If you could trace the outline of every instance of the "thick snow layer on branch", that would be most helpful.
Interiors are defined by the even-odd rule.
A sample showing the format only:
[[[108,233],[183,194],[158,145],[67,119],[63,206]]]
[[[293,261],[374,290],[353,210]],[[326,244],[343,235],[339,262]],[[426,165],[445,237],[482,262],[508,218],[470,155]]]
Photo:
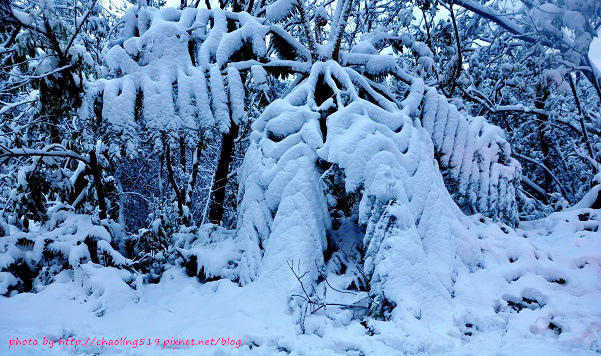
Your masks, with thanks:
[[[517,220],[517,209],[515,199],[515,185],[520,176],[521,170],[519,163],[510,156],[511,150],[503,132],[499,127],[487,123],[483,117],[471,117],[461,113],[434,89],[430,88],[424,95],[412,96],[416,91],[412,90],[407,99],[402,103],[405,109],[410,112],[414,111],[421,102],[422,108],[422,125],[431,136],[439,158],[439,164],[448,173],[447,184],[452,186],[451,192],[460,206],[466,206],[485,215],[497,217],[511,224]]]
[[[229,131],[231,123],[230,122],[230,115],[228,105],[228,99],[221,72],[216,64],[210,67],[210,77],[211,97],[212,107],[214,114],[216,124],[220,131],[224,133]]]
[[[105,50],[103,54],[109,73],[108,78],[89,83],[80,113],[84,120],[100,122],[107,135],[104,140],[111,143],[111,154],[118,157],[124,150],[127,155],[132,155],[139,140],[135,133],[148,129],[159,146],[163,134],[183,130],[191,134],[192,139],[200,135],[199,130],[215,126],[224,133],[229,130],[231,120],[238,123],[243,119],[244,105],[243,84],[235,68],[225,69],[232,56],[241,54],[252,59],[263,58],[267,53],[266,36],[274,27],[259,24],[255,18],[245,13],[232,13],[218,9],[211,10],[187,8],[181,11],[171,8],[159,10],[146,7],[131,7],[123,17],[124,27],[120,34],[122,41]],[[94,107],[102,104],[102,114],[107,120],[98,121]],[[228,21],[236,21],[236,28],[229,32]],[[258,79],[266,83],[257,70],[253,70]]]
[[[273,22],[277,22],[282,21],[288,18],[294,12],[297,5],[297,0],[277,0],[267,7],[266,15],[269,20]]]
[[[216,59],[220,66],[224,66],[230,62],[230,58],[238,51],[243,50],[243,46],[249,45],[257,58],[261,58],[265,56],[267,51],[265,40],[266,35],[269,30],[269,28],[258,23],[254,17],[246,13],[239,13],[240,23],[240,27],[234,31],[223,35],[219,43],[216,53]]]
[[[231,118],[234,123],[239,124],[243,119],[245,114],[244,109],[245,92],[243,84],[239,72],[236,68],[232,67],[228,67],[228,85],[229,99],[231,111]]]

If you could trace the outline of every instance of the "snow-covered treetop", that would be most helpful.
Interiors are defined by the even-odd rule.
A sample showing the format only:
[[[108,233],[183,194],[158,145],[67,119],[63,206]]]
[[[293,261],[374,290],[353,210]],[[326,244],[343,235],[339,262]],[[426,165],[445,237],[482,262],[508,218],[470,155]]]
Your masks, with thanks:
[[[506,41],[515,42],[521,41],[550,49],[558,55],[559,59],[572,70],[579,69],[595,87],[599,96],[601,96],[601,72],[589,58],[589,51],[593,38],[598,36],[598,31],[601,25],[601,2],[597,1],[573,0],[526,0],[514,2],[494,1],[485,5],[480,2],[472,0],[464,0],[457,2],[446,0],[440,1],[447,6],[457,5],[478,15],[512,35]]]
[[[493,215],[500,209],[512,210],[514,178],[519,175],[516,162],[510,159],[510,150],[500,130],[489,130],[482,119],[475,120],[460,113],[433,89],[423,86],[423,81],[403,70],[392,55],[381,55],[381,51],[389,46],[411,48],[417,59],[415,73],[426,71],[431,67],[432,53],[427,46],[408,35],[391,36],[382,28],[362,36],[361,40],[347,51],[336,47],[337,36],[333,29],[327,44],[304,45],[280,26],[269,22],[285,19],[281,15],[288,10],[303,13],[302,5],[290,2],[284,10],[278,8],[286,4],[279,1],[267,8],[267,19],[257,18],[243,12],[236,13],[219,9],[212,10],[189,8],[183,10],[140,7],[130,8],[123,18],[124,24],[119,38],[104,50],[108,77],[89,84],[81,114],[93,121],[100,101],[102,109],[102,129],[110,138],[110,154],[114,157],[135,154],[140,133],[146,130],[156,146],[164,145],[163,139],[183,131],[190,133],[188,139],[197,140],[200,130],[213,127],[227,133],[232,121],[236,123],[244,119],[244,81],[252,79],[257,86],[265,85],[265,74],[297,73],[303,76],[309,74],[315,60],[337,59],[352,83],[348,83],[342,97],[339,90],[333,100],[339,105],[349,98],[361,97],[386,109],[402,108],[418,122],[421,109],[432,107],[451,107],[435,115],[436,123],[424,122],[432,135],[437,150],[443,158],[442,164],[453,172],[453,181],[461,181],[457,196],[465,197],[467,190],[479,191],[468,187],[483,186],[481,192],[500,191],[502,203],[497,207],[497,197],[489,204],[476,195],[463,202],[478,211]],[[389,76],[411,85],[407,89],[408,97],[402,104],[381,81]],[[439,131],[447,129],[452,137],[460,135],[455,144],[438,139]],[[509,212],[502,217],[512,220],[514,214]],[[472,139],[479,135],[483,137],[476,144]],[[491,178],[476,177],[484,173]],[[467,141],[476,146],[465,147]],[[337,9],[344,13],[345,5]]]

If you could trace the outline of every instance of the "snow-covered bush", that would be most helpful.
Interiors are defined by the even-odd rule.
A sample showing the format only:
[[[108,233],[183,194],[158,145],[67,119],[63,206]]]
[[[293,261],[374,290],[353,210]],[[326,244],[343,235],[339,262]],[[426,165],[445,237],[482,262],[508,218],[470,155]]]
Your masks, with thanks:
[[[168,267],[174,263],[173,238],[174,234],[178,233],[184,227],[182,223],[183,218],[178,214],[177,206],[165,199],[154,199],[151,209],[151,213],[148,218],[149,224],[149,228],[144,228],[126,238],[123,244],[126,255],[131,257],[135,262],[133,264],[137,271],[143,274],[148,282],[156,282],[161,279],[162,274]]]
[[[9,222],[23,228],[26,232],[32,222],[45,222],[50,218],[48,211],[48,206],[59,202],[66,201],[72,189],[71,182],[69,181],[68,171],[60,167],[60,162],[52,157],[47,157],[37,158],[36,156],[31,164],[20,168],[16,176],[17,183],[10,195],[10,200],[11,206],[9,210],[4,212]]]
[[[126,267],[131,265],[131,261],[127,259],[118,251],[119,247],[114,245],[111,236],[111,227],[97,224],[93,222],[90,216],[74,214],[67,206],[55,206],[51,211],[50,217],[47,222],[30,227],[29,232],[18,231],[15,227],[10,234],[0,238],[0,271],[2,275],[2,295],[8,295],[14,290],[21,292],[38,291],[54,280],[54,276],[65,269],[74,270],[84,263],[89,262],[106,266]]]
[[[217,225],[210,224],[206,224],[198,229],[183,229],[173,235],[173,242],[172,247],[177,256],[181,258],[180,262],[185,268],[189,276],[197,276],[202,283],[223,278],[227,278],[233,281],[239,280],[238,272],[234,263],[239,253],[234,243],[234,231],[225,229]]]

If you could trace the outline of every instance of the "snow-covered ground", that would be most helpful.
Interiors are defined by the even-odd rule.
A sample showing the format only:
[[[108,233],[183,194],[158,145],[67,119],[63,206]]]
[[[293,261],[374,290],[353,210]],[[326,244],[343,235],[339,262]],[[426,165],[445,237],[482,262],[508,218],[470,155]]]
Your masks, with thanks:
[[[8,298],[0,296],[0,354],[28,355],[44,351],[53,354],[122,354],[129,355],[166,354],[272,354],[325,355],[343,354],[358,355],[418,354],[422,353],[511,355],[516,354],[575,355],[601,353],[601,234],[598,230],[601,217],[599,210],[583,209],[556,213],[543,220],[523,223],[515,230],[489,222],[476,224],[483,248],[484,264],[473,273],[463,272],[457,275],[453,302],[437,310],[424,312],[440,314],[440,323],[425,324],[419,320],[399,319],[395,321],[355,320],[352,311],[330,306],[306,317],[303,335],[286,301],[271,291],[279,290],[278,286],[263,285],[261,280],[242,288],[226,279],[202,284],[178,268],[169,269],[158,284],[145,285],[129,281],[137,290],[125,283],[123,271],[86,264],[74,271],[64,271],[55,281],[37,294],[25,293]],[[241,340],[240,346],[162,346],[165,340],[207,340]],[[144,346],[89,346],[94,337],[98,340],[144,340]],[[88,340],[88,346],[57,345],[60,338]],[[15,338],[38,340],[38,346],[8,346]],[[53,348],[43,344],[43,339],[55,341]]]

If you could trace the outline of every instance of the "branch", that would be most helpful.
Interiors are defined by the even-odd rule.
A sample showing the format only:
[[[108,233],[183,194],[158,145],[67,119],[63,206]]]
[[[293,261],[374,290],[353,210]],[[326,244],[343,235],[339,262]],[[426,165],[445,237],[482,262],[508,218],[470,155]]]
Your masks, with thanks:
[[[566,42],[565,38],[557,28],[549,28],[550,24],[544,28],[544,32],[556,40],[546,40],[543,35],[536,36],[531,33],[526,33],[522,26],[509,19],[506,14],[501,13],[489,7],[472,0],[457,0],[456,4],[497,24],[502,28],[515,35],[524,41],[535,44],[540,43],[547,47],[558,50],[564,55],[569,51],[574,49],[574,44]],[[590,70],[582,70],[583,73],[595,88],[601,101],[601,79],[594,69],[594,67],[588,57],[588,47],[586,53],[581,53],[580,63],[575,64],[586,67]],[[440,0],[444,2],[450,0]],[[591,36],[596,36],[592,32]]]
[[[451,3],[449,7],[450,15],[452,20],[457,48],[457,65],[455,78],[452,82],[452,86],[449,95],[450,98],[453,94],[457,85],[457,81],[461,75],[462,67],[462,51],[459,33],[453,9]]]
[[[120,192],[116,194],[120,196],[123,195],[131,195],[136,196],[142,199],[150,206],[152,203],[147,197],[139,193],[135,192]]]
[[[56,69],[47,73],[39,75],[34,75],[18,76],[25,79],[41,79],[49,76],[69,68],[74,66],[73,64],[69,64]]]
[[[591,157],[595,162],[598,161],[596,153],[593,148],[587,130],[584,120],[584,112],[581,106],[581,103],[577,92],[572,73],[568,73],[569,82],[578,110],[578,115],[583,137],[583,140]],[[599,167],[596,165],[593,166],[595,173],[599,173]]]
[[[530,43],[536,43],[542,40],[529,34],[525,32],[522,26],[508,19],[506,15],[495,10],[487,6],[478,3],[472,0],[457,0],[456,4],[493,22],[513,34],[520,36],[520,39]],[[543,41],[543,44],[552,48],[557,48],[555,44],[549,41]]]
[[[245,71],[250,70],[251,66],[255,65],[259,65],[267,70],[272,69],[280,69],[284,71],[293,72],[291,73],[309,74],[311,70],[311,64],[306,62],[301,62],[290,60],[273,60],[266,63],[262,63],[256,60],[248,60],[246,61],[235,62],[228,64],[241,71]]]
[[[301,279],[309,272],[304,273],[300,276],[295,272],[293,266],[294,262],[290,263],[291,262],[287,261],[288,266],[300,284],[304,294],[305,294],[305,299],[307,300],[308,304],[315,304],[319,305],[319,302],[313,301],[309,295],[308,294]],[[299,270],[300,268],[300,260],[299,262]]]
[[[102,183],[102,177],[101,168],[98,162],[95,149],[90,152],[90,167],[94,180],[94,185],[96,190],[97,198],[99,206],[99,219],[103,220],[107,219],[107,207],[104,194],[104,189]]]
[[[44,23],[46,31],[47,32],[41,32],[47,37],[51,44],[54,50],[59,58],[59,64],[65,64],[67,63],[67,59],[62,50],[61,49],[60,45],[56,37],[52,31],[52,29],[47,19],[44,19]]]
[[[168,177],[176,195],[177,200],[178,204],[178,208],[180,215],[183,215],[183,210],[182,195],[180,190],[175,180],[174,173],[171,160],[171,153],[170,146],[169,142],[166,142],[166,161],[168,173]]]
[[[76,28],[74,33],[70,39],[64,51],[64,53],[68,53],[76,37],[79,33],[84,24],[91,13],[91,11],[87,10],[80,24]],[[97,1],[98,0],[94,0],[91,5],[90,9],[94,7]],[[76,17],[75,16],[77,22],[77,15]]]
[[[359,305],[335,303],[328,303],[318,298],[315,300],[310,297],[307,292],[301,279],[309,272],[306,272],[299,276],[294,270],[294,262],[287,261],[288,266],[292,272],[299,282],[303,291],[304,296],[296,294],[291,295],[294,297],[298,297],[302,298],[306,300],[308,305],[311,305],[313,309],[310,313],[314,313],[319,310],[328,306],[334,306],[346,308],[355,308],[368,309],[368,307]],[[356,293],[349,292],[339,291],[330,286],[326,279],[326,282],[332,289],[341,293],[347,293],[354,294]],[[298,266],[300,270],[300,260]],[[320,271],[320,275],[322,275]]]
[[[576,154],[578,156],[588,163],[596,169],[598,169],[599,166],[601,166],[601,163],[595,160],[591,157],[588,155],[584,154],[580,148],[578,146],[574,145],[574,151]]]
[[[310,25],[306,13],[303,1],[301,0],[297,0],[297,6],[301,20],[301,24],[306,38],[307,38],[309,49],[311,53],[312,62],[316,62],[318,58],[317,57],[316,42],[310,30]]]
[[[334,40],[334,44],[331,57],[333,61],[338,61],[339,54],[343,35],[346,29],[346,22],[350,13],[352,6],[352,0],[344,0],[344,4],[340,16],[336,22],[335,35]]]
[[[40,150],[36,149],[16,148],[11,149],[5,146],[0,144],[0,158],[21,157],[30,157],[34,156],[41,157],[52,157],[71,158],[77,160],[86,164],[90,166],[90,159],[72,151],[63,150],[57,151],[51,151],[50,149],[56,146],[52,146],[48,149],[44,149]]]
[[[583,68],[579,68],[580,70],[587,78],[593,85],[596,91],[600,101],[601,101],[601,73],[595,64],[591,60],[587,53],[585,60],[587,66]]]
[[[38,99],[33,99],[31,100],[26,100],[14,103],[9,104],[5,106],[0,109],[0,115],[1,115],[10,110],[13,109],[18,106],[34,102]]]
[[[512,105],[492,106],[484,99],[474,96],[469,92],[460,86],[457,87],[465,94],[468,99],[477,103],[481,105],[488,111],[492,113],[521,113],[537,115],[541,115],[547,117],[551,116],[546,110],[529,107],[524,106],[520,104],[516,105]]]
[[[527,185],[532,189],[542,196],[542,197],[546,197],[547,196],[547,192],[538,185],[532,181],[526,176],[522,176],[522,182]]]
[[[556,183],[562,192],[565,198],[566,193],[566,189],[558,178],[552,173],[548,167],[547,167],[542,163],[534,159],[515,152],[512,153],[517,157],[521,158],[538,166],[544,170]]]

